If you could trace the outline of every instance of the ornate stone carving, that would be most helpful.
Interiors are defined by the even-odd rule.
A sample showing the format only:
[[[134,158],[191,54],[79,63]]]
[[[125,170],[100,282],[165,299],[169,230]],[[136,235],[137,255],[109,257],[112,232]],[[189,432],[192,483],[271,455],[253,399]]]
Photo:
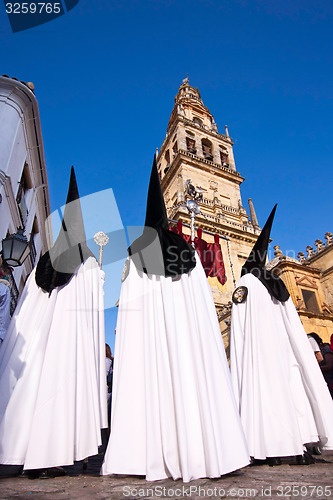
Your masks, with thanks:
[[[295,275],[295,280],[297,285],[300,286],[305,286],[311,288],[318,289],[318,287],[316,283],[316,280],[306,275]]]
[[[212,190],[216,192],[218,189],[218,184],[217,182],[213,180],[209,180],[210,188]]]
[[[299,252],[297,255],[297,259],[298,258],[300,263],[302,264],[305,263],[306,259],[304,254],[303,252]]]
[[[274,250],[274,255],[275,257],[279,257],[283,255],[282,251],[280,250],[280,246],[278,245],[276,245],[273,247],[275,251]]]
[[[333,234],[329,232],[326,232],[325,234],[325,238],[327,241],[326,246],[327,246],[333,243]]]
[[[308,245],[306,248],[307,254],[308,254],[307,257],[308,259],[315,255],[315,251],[312,249],[314,248]]]
[[[232,302],[230,301],[226,304],[222,305],[222,306],[218,311],[217,313],[219,322],[223,320],[227,315],[231,313],[232,306]]]
[[[211,126],[211,130],[215,131],[213,132],[218,132],[218,130],[216,122],[214,120],[213,118]]]
[[[325,248],[325,246],[322,241],[322,240],[317,239],[315,242],[315,246],[317,247],[317,253],[321,251],[321,250]]]
[[[178,114],[185,117],[185,111],[182,105],[183,104],[178,104],[177,108]]]

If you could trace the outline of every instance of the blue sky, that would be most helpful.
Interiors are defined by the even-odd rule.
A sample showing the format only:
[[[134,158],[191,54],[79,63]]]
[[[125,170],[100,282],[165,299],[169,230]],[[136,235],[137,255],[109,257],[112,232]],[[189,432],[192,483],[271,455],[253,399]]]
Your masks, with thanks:
[[[13,34],[2,3],[0,7],[0,73],[33,82],[39,103],[52,206],[53,211],[64,203],[71,164],[75,166],[81,196],[111,188],[124,226],[143,224],[147,189],[153,154],[163,141],[175,94],[188,72],[191,84],[199,88],[203,101],[212,113],[222,134],[226,123],[235,142],[234,149],[237,170],[246,178],[241,188],[244,206],[250,196],[253,200],[261,226],[276,201],[278,209],[272,232],[273,244],[279,244],[284,252],[303,251],[318,238],[324,240],[324,233],[332,230],[332,147],[333,49],[332,36],[333,4],[324,0],[232,0],[113,0],[80,0],[79,4],[66,15],[39,27]],[[107,314],[109,335],[113,327],[115,312]],[[115,293],[119,291],[119,281],[112,277]],[[96,231],[100,229],[96,218]]]

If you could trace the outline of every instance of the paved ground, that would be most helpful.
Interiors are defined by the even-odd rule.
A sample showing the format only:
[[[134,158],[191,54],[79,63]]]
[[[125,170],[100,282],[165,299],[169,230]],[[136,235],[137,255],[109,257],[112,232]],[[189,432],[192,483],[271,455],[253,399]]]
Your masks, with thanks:
[[[327,452],[318,458],[317,463],[307,466],[288,465],[285,461],[281,466],[271,467],[265,465],[249,467],[242,470],[216,480],[202,479],[187,483],[180,481],[166,480],[154,482],[147,482],[144,478],[134,477],[99,477],[99,470],[103,458],[102,454],[90,458],[87,469],[83,472],[81,463],[77,463],[72,467],[67,468],[67,475],[50,479],[30,479],[26,477],[8,476],[9,472],[15,472],[0,466],[0,498],[8,500],[15,499],[25,500],[33,498],[47,500],[76,499],[113,499],[117,500],[121,499],[180,498],[204,499],[211,498],[237,499],[244,498],[278,499],[298,496],[300,500],[314,498],[333,500],[333,452]]]

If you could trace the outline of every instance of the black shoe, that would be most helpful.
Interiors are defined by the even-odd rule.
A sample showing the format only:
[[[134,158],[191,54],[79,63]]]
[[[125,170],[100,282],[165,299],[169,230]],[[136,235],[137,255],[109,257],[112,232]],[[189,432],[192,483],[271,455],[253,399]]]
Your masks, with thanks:
[[[252,457],[250,457],[250,462],[249,466],[255,466],[264,465],[266,464],[266,460],[256,459]]]
[[[302,455],[297,455],[296,458],[296,464],[299,465],[309,465],[315,463],[315,461],[311,454],[308,452],[304,452],[304,454]]]
[[[47,479],[54,478],[62,476],[67,475],[66,471],[61,467],[52,467],[50,468],[41,470],[38,477],[41,479]]]
[[[31,470],[23,470],[21,474],[24,477],[26,477],[32,480],[37,479],[38,479],[40,475],[43,471],[42,469],[33,469]]]
[[[282,464],[281,458],[279,457],[268,457],[266,461],[269,466],[278,466]]]

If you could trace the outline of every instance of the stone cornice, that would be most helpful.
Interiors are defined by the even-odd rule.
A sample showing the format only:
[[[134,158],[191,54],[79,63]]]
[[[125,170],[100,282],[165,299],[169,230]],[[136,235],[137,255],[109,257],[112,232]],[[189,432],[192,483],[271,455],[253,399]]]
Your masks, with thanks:
[[[333,266],[331,266],[331,267],[327,269],[324,271],[322,271],[322,277],[325,277],[333,273]]]
[[[275,270],[276,269],[280,269],[286,271],[288,267],[294,271],[296,270],[299,271],[306,273],[310,272],[320,277],[321,271],[316,268],[305,265],[299,262],[290,261],[283,258],[285,256],[283,256],[275,266],[269,269]]]
[[[317,260],[323,256],[331,251],[333,252],[333,244],[331,243],[323,248],[312,256],[307,259],[306,260],[304,263],[305,265],[309,266],[313,265],[316,261]]]
[[[240,185],[244,180],[244,179],[239,172],[229,169],[213,162],[197,156],[184,150],[179,150],[174,158],[171,163],[169,169],[162,179],[161,184],[163,192],[174,176],[181,161],[183,159],[187,160],[191,166],[211,173],[213,168],[215,174],[223,178],[226,178]]]
[[[333,314],[327,313],[315,313],[311,311],[304,309],[300,309],[297,311],[300,317],[304,316],[310,319],[314,319],[327,320],[333,321]]]

